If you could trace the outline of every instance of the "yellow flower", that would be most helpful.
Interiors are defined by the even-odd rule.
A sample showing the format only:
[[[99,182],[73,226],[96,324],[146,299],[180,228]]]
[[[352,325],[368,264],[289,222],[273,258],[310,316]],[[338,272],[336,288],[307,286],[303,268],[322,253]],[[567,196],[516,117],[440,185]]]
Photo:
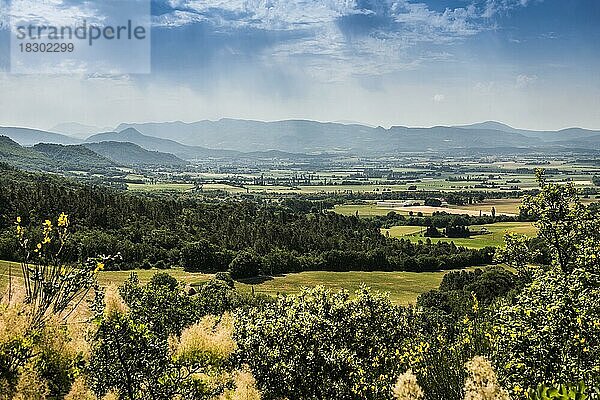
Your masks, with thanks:
[[[473,311],[474,313],[478,313],[479,309],[479,303],[477,298],[474,292],[471,293],[473,300]]]
[[[96,267],[94,271],[96,274],[99,270],[100,271],[104,269],[104,264],[101,262],[97,262]]]
[[[66,213],[61,213],[58,219],[58,226],[60,227],[64,227],[68,226],[68,215],[64,214]]]
[[[523,389],[518,385],[516,385],[513,389],[513,390],[515,393],[519,393],[523,391]]]
[[[21,222],[21,217],[19,216],[16,217],[16,221],[19,225]]]
[[[43,244],[47,244],[51,242],[51,241],[50,237],[46,236],[43,241]]]
[[[42,247],[42,244],[40,243],[39,242],[36,246],[39,251]]]

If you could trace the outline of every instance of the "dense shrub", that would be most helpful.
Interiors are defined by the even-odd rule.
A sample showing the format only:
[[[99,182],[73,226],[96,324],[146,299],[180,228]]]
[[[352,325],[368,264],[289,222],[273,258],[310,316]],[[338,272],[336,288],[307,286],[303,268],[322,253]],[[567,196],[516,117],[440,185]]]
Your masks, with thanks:
[[[232,278],[236,280],[256,277],[260,275],[262,271],[262,258],[252,251],[242,251],[232,260],[229,266],[229,272]]]
[[[240,359],[250,366],[266,399],[290,398],[303,399],[390,399],[391,388],[401,368],[399,356],[404,341],[409,334],[406,312],[401,308],[395,306],[385,297],[362,289],[353,297],[346,291],[334,292],[319,287],[307,290],[296,296],[279,297],[276,303],[237,314],[236,333]]]

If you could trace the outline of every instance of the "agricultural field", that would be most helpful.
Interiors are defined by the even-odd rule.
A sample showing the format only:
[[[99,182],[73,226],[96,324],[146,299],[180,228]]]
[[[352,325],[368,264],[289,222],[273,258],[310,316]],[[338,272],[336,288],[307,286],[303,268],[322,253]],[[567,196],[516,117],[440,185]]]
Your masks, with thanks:
[[[398,206],[402,201],[389,202],[389,205],[384,202],[371,202],[364,204],[352,204],[336,205],[334,211],[343,215],[356,215],[357,211],[360,217],[367,217],[387,215],[391,211],[401,214],[407,215],[411,212],[415,214],[420,212],[424,215],[430,215],[434,212],[443,212],[457,214],[465,214],[478,216],[480,212],[484,215],[489,215],[493,206],[496,210],[496,214],[514,215],[518,214],[522,199],[491,199],[480,203],[468,205],[450,205],[446,207],[414,206]]]
[[[136,183],[134,184],[130,183],[128,186],[128,190],[136,192],[147,192],[168,191],[183,192],[188,191],[194,188],[193,184],[166,183],[150,184],[140,184]]]
[[[531,222],[505,222],[486,225],[476,225],[468,227],[473,232],[480,231],[483,229],[488,230],[486,234],[473,235],[469,238],[431,238],[431,242],[453,242],[458,246],[462,246],[470,248],[482,248],[488,246],[502,246],[504,242],[503,239],[505,233],[509,232],[526,235],[532,237],[537,234],[537,229]],[[420,227],[400,226],[389,229],[383,229],[382,232],[391,237],[408,239],[414,242],[424,241],[428,239],[422,236]]]
[[[421,273],[407,272],[310,272],[281,275],[257,284],[252,283],[237,283],[236,285],[239,290],[246,292],[252,291],[273,296],[280,294],[293,294],[299,292],[301,288],[306,287],[322,286],[333,289],[344,289],[353,292],[364,285],[380,292],[387,292],[394,303],[405,305],[414,303],[418,295],[439,286],[445,272],[425,272]],[[209,280],[213,275],[186,272],[181,269],[175,268],[164,271],[180,281],[192,286],[201,284]],[[125,281],[133,271],[101,271],[98,277],[99,282],[102,286],[119,285]],[[8,272],[9,262],[0,261],[0,291],[5,290],[8,280]],[[147,282],[155,274],[163,271],[153,270],[135,270],[141,282]],[[11,263],[13,267],[13,278],[19,280],[21,275],[20,264]]]

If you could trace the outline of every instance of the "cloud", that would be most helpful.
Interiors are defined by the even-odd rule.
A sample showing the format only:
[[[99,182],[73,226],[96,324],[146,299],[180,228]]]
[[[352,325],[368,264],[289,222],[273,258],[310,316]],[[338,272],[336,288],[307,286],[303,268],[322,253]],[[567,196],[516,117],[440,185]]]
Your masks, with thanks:
[[[537,2],[541,2],[544,0],[486,0],[483,8],[483,12],[481,16],[484,18],[491,18],[499,14],[504,14],[516,8],[525,7],[532,3]]]
[[[431,7],[423,0],[155,0],[153,23],[158,29],[178,29],[193,25],[200,25],[233,41],[236,35],[245,36],[251,31],[262,31],[268,37],[269,45],[256,57],[268,63],[301,63],[308,74],[325,81],[345,79],[349,76],[380,75],[406,69],[413,69],[425,62],[435,62],[441,59],[435,55],[440,53],[438,46],[462,41],[494,26],[489,20],[495,13],[526,5],[535,0],[471,0],[457,3],[457,7],[439,10]],[[453,57],[445,48],[446,59]]]
[[[441,103],[445,101],[445,95],[443,94],[435,94],[433,97],[433,101],[436,103]]]
[[[525,88],[531,85],[535,82],[537,81],[538,77],[535,75],[528,75],[522,74],[517,76],[516,80],[516,84],[515,86],[520,89]]]

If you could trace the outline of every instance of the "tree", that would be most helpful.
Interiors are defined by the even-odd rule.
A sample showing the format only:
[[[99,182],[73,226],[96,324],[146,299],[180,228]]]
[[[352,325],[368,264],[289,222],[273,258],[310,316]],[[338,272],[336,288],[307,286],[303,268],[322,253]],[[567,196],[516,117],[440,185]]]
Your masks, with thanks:
[[[229,272],[232,278],[238,280],[236,279],[252,278],[260,275],[262,268],[262,258],[252,251],[242,251],[232,261],[229,266]]]
[[[546,267],[532,267],[527,265],[522,241],[507,241],[506,253],[518,255],[515,262],[522,269],[528,271],[531,280],[515,298],[496,312],[494,329],[496,353],[494,359],[505,382],[516,392],[541,383],[572,383],[582,380],[591,386],[600,376],[600,322],[600,260],[597,256],[600,245],[600,219],[593,207],[586,207],[579,201],[575,187],[570,183],[563,185],[547,183],[541,170],[537,174],[541,193],[525,199],[523,208],[527,214],[538,218],[539,237],[548,243],[552,260],[551,265]]]
[[[291,398],[296,399],[390,399],[391,389],[400,371],[399,359],[404,340],[409,335],[406,310],[395,306],[385,296],[373,293],[363,288],[353,297],[346,291],[334,292],[320,287],[305,289],[297,296],[279,297],[276,303],[242,312],[236,314],[236,337],[241,361],[248,364],[255,375],[259,388],[263,390],[265,399]]]

